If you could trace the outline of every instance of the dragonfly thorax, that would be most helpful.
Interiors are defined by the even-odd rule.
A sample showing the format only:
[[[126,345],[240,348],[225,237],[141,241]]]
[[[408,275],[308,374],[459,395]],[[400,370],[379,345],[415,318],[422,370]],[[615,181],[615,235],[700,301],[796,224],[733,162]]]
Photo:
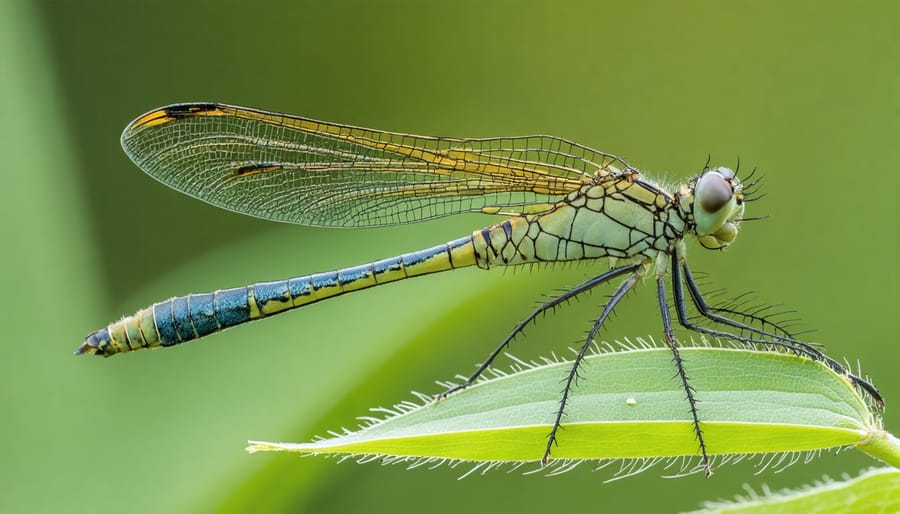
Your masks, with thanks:
[[[683,208],[693,217],[695,235],[702,246],[709,249],[722,249],[735,240],[738,234],[740,221],[744,212],[744,202],[741,183],[732,170],[724,166],[706,171],[689,183],[683,196]]]

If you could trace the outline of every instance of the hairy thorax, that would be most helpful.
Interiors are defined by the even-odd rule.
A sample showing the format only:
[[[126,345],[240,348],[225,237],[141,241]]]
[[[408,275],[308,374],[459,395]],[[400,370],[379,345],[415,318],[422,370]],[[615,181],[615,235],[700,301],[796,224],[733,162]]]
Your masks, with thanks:
[[[682,239],[685,231],[685,217],[680,211],[676,195],[640,178],[636,173],[601,179],[574,191],[547,212],[514,217],[474,233],[477,264],[484,268],[497,265],[513,265],[529,263],[568,261],[608,257],[635,262],[646,262],[655,258],[661,252],[670,252],[674,242]]]

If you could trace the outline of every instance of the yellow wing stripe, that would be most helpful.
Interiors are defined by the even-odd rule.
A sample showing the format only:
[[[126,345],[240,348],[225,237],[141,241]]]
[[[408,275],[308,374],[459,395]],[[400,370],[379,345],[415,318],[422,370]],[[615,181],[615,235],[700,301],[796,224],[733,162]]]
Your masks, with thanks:
[[[427,171],[441,174],[464,173],[483,176],[485,181],[479,184],[479,191],[483,193],[486,185],[497,184],[497,191],[508,190],[511,185],[527,186],[527,190],[540,194],[563,195],[577,189],[589,179],[575,180],[550,174],[546,166],[535,163],[523,163],[518,167],[507,166],[499,163],[478,161],[481,156],[464,150],[441,151],[406,145],[401,145],[353,134],[357,132],[370,133],[376,136],[382,135],[403,137],[402,134],[321,122],[303,118],[244,109],[215,104],[193,104],[182,109],[164,108],[147,113],[133,122],[132,128],[152,127],[184,118],[198,116],[231,116],[258,121],[274,125],[286,126],[317,135],[324,135],[362,146],[425,162],[436,167]],[[276,166],[253,169],[239,176],[281,170]],[[514,179],[501,186],[501,182],[491,181],[490,177],[506,177]],[[438,141],[438,137],[414,136],[418,139]],[[457,193],[468,190],[467,188],[458,188],[452,191]],[[405,189],[411,193],[421,189]]]

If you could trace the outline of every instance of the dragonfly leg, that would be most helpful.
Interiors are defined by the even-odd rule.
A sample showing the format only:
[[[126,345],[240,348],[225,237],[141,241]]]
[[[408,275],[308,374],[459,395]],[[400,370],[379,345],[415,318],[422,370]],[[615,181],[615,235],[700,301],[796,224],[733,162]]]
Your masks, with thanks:
[[[682,277],[682,269],[676,258],[673,255],[672,277],[673,295],[677,314],[680,324],[687,329],[699,333],[746,343],[756,343],[784,349],[816,359],[820,359],[824,357],[821,351],[810,345],[797,340],[768,333],[726,317],[710,313],[708,308],[692,278]],[[712,329],[691,322],[688,317],[684,295],[683,281],[689,284],[692,302],[700,313],[705,317],[715,322],[739,329],[741,333],[735,333]],[[744,330],[762,337],[770,337],[770,339],[764,339],[743,335]]]
[[[729,300],[729,303],[715,307],[709,306],[709,311],[725,316],[733,315],[735,320],[740,320],[751,326],[755,323],[765,331],[769,329],[774,333],[790,338],[797,339],[797,334],[791,332],[784,323],[798,322],[797,318],[784,321],[773,321],[772,317],[790,313],[796,313],[796,311],[773,312],[780,305],[750,306],[751,295],[755,292],[745,292]],[[818,346],[814,343],[809,344],[813,346]]]
[[[449,395],[469,387],[490,367],[493,362],[527,326],[535,320],[538,316],[583,293],[614,278],[637,270],[640,265],[632,265],[612,269],[598,276],[592,278],[567,291],[561,295],[542,304],[526,318],[519,322],[513,329],[488,357],[484,362],[480,364],[476,371],[461,384],[457,385],[438,395],[437,400],[445,398]]]
[[[618,303],[628,291],[632,289],[638,282],[639,278],[637,274],[631,274],[618,288],[606,304],[589,332],[585,342],[576,356],[566,379],[553,427],[549,435],[547,445],[543,456],[541,460],[542,464],[548,464],[552,448],[557,442],[557,434],[560,428],[571,389],[578,375],[578,368],[603,324]]]
[[[751,344],[755,344],[787,350],[799,355],[804,355],[810,358],[824,363],[836,372],[847,376],[853,383],[870,394],[879,406],[883,406],[884,402],[878,390],[872,384],[850,372],[842,365],[811,344],[789,337],[768,332],[712,312],[704,300],[686,262],[673,254],[671,267],[673,292],[679,323],[687,329],[695,332]],[[688,287],[692,302],[702,316],[714,322],[740,330],[740,334],[711,329],[690,322],[687,315],[682,280]],[[759,337],[742,335],[748,332]]]
[[[739,341],[752,340],[752,336],[748,337],[743,334],[748,333],[783,342],[790,346],[796,346],[821,355],[821,351],[810,344],[801,341],[791,336],[788,331],[779,325],[762,317],[757,313],[744,313],[733,310],[728,312],[757,322],[764,326],[771,326],[775,332],[770,332],[719,314],[706,303],[686,261],[673,257],[672,267],[673,275],[673,287],[677,277],[680,289],[683,271],[683,283],[687,285],[691,299],[700,315],[714,322],[734,328],[741,331],[733,337]]]
[[[696,392],[690,384],[684,366],[684,362],[680,354],[671,321],[667,304],[665,282],[663,276],[657,276],[657,289],[659,305],[663,323],[666,344],[672,352],[674,361],[688,402],[693,422],[694,433],[699,445],[704,471],[707,478],[712,475],[712,471],[706,445],[700,425],[700,421],[697,409],[697,401],[695,397]]]

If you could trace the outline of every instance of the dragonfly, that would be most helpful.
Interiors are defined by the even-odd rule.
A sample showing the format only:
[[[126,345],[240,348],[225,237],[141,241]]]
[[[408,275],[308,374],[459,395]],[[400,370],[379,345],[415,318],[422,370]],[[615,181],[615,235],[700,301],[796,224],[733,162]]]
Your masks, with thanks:
[[[153,304],[88,335],[75,353],[107,356],[140,349],[173,346],[336,296],[410,278],[468,267],[489,268],[573,261],[608,262],[608,269],[540,305],[514,328],[465,381],[438,395],[438,399],[470,387],[538,316],[602,284],[617,280],[618,285],[603,307],[571,363],[541,462],[549,461],[581,363],[616,305],[643,280],[655,281],[664,338],[685,394],[703,468],[708,476],[712,470],[694,392],[685,370],[669,309],[667,283],[671,284],[674,309],[679,325],[699,334],[798,354],[822,362],[846,376],[881,403],[877,389],[828,356],[817,345],[800,341],[785,327],[754,312],[712,307],[704,298],[687,262],[686,239],[692,237],[705,249],[723,250],[736,240],[757,180],[743,182],[731,168],[706,164],[698,175],[675,188],[663,188],[621,159],[562,138],[544,135],[488,138],[429,137],[363,128],[219,103],[187,103],[158,108],[139,117],[126,127],[120,140],[126,153],[140,169],[173,189],[225,209],[269,220],[319,227],[374,227],[411,223],[472,211],[506,218],[460,238],[433,247],[348,268],[204,293],[179,296]],[[688,299],[699,316],[688,316]]]

